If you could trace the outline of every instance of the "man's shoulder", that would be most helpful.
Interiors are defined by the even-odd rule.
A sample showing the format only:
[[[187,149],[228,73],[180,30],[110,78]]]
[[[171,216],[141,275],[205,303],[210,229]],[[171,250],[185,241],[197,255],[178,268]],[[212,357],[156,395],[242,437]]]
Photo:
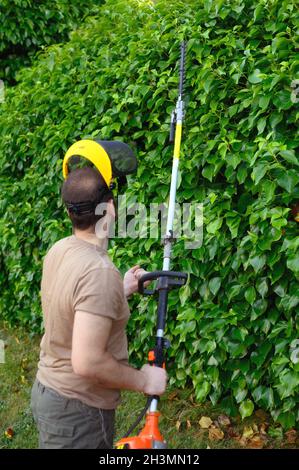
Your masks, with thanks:
[[[55,242],[49,249],[46,254],[46,256],[47,256],[59,250],[63,249],[63,247],[67,247],[68,246],[70,242],[72,237],[71,236],[67,236]]]
[[[82,277],[84,276],[92,271],[96,271],[100,272],[107,277],[113,279],[119,278],[122,279],[121,274],[108,255],[107,251],[95,246],[90,243],[77,239],[73,236],[69,236],[57,241],[49,250],[46,255],[45,260],[55,260],[54,263],[58,261],[60,267],[62,259],[64,267],[72,272],[80,272]]]

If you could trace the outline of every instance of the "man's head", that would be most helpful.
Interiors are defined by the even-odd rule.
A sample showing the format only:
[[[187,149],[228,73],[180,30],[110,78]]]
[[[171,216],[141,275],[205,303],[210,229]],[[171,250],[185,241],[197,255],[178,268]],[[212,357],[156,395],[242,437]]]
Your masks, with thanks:
[[[113,200],[113,194],[108,188],[100,173],[95,168],[89,167],[74,169],[64,182],[62,188],[62,198],[67,208],[74,229],[83,230],[93,229],[98,221],[103,215],[95,215],[95,209],[98,204]]]

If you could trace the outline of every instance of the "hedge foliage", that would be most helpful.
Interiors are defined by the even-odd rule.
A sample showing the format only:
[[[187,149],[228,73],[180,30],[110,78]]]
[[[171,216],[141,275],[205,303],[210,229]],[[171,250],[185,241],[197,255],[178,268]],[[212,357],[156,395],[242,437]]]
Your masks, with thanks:
[[[43,0],[41,3],[33,0],[1,0],[0,7],[0,78],[11,83],[15,82],[16,73],[22,66],[30,64],[33,54],[43,46],[64,41],[68,39],[69,32],[79,26],[83,17],[87,15],[94,6],[102,4],[104,0],[73,0],[69,2],[65,0]]]
[[[99,135],[104,139],[120,138],[136,144],[139,161],[138,175],[130,180],[127,195],[146,203],[163,201],[168,195],[173,147],[168,144],[169,118],[177,96],[177,67],[179,44],[183,37],[188,38],[186,89],[187,103],[178,202],[202,202],[204,206],[204,238],[202,247],[187,252],[181,240],[175,245],[173,269],[190,272],[190,283],[179,292],[170,296],[167,330],[171,345],[169,355],[175,363],[170,367],[171,382],[182,387],[192,381],[197,400],[219,402],[231,415],[239,411],[243,417],[249,416],[257,406],[266,409],[286,428],[293,426],[298,417],[299,366],[298,362],[299,248],[298,226],[290,209],[299,201],[297,139],[298,105],[292,97],[291,82],[298,77],[299,62],[296,53],[297,10],[295,0],[218,0],[122,1],[108,0],[98,16],[88,19],[67,44],[50,47],[31,68],[22,71],[21,83],[7,93],[7,100],[0,108],[1,210],[1,312],[7,320],[23,322],[36,331],[40,329],[41,313],[39,293],[42,257],[55,241],[70,233],[70,226],[59,198],[63,154],[72,142],[83,137]],[[156,305],[154,299],[136,297],[131,301],[132,313],[129,328],[132,360],[138,365],[143,362],[154,330]],[[152,239],[118,239],[110,249],[114,260],[123,272],[138,261],[151,270],[161,268],[162,248],[159,241]]]

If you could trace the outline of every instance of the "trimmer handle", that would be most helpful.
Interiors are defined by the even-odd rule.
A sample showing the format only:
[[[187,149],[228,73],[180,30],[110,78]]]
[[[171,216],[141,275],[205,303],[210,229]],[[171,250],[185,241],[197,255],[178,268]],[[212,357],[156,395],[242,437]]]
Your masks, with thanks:
[[[162,289],[169,290],[176,287],[180,287],[186,284],[188,278],[188,274],[182,272],[166,271],[156,271],[150,272],[142,275],[138,282],[138,290],[140,294],[147,295],[152,295]],[[158,279],[158,282],[155,289],[145,289],[143,284],[147,281],[153,281]]]

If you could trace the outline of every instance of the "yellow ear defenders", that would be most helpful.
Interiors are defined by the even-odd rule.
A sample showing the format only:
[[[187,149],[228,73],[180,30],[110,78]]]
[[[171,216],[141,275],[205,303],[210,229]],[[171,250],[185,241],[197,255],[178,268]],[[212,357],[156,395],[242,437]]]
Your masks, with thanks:
[[[69,165],[71,157],[82,157],[90,161],[95,166],[102,176],[106,183],[108,188],[111,186],[112,179],[116,177],[124,177],[128,174],[135,172],[137,165],[137,160],[135,155],[131,148],[125,143],[118,141],[108,141],[83,139],[73,144],[66,153],[63,162],[63,175],[65,179],[69,172]]]

